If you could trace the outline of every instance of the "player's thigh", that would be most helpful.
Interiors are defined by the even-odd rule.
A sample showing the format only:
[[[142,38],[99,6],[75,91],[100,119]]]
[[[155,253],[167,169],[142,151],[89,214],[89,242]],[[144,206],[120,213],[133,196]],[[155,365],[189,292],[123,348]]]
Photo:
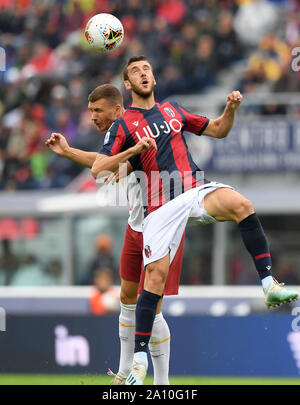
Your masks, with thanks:
[[[123,304],[128,305],[132,305],[137,303],[138,293],[138,287],[139,283],[137,282],[126,280],[121,278],[121,284],[120,299]]]
[[[140,275],[143,261],[143,236],[141,232],[135,232],[128,224],[126,230],[120,261],[120,277],[125,280],[134,282],[138,283],[140,279]]]
[[[179,245],[172,262],[171,262],[168,274],[163,293],[165,295],[178,295],[179,286],[182,267],[183,257],[184,243],[185,233],[184,233],[181,240],[180,245]]]
[[[184,232],[179,246],[176,252],[173,260],[170,265],[168,275],[165,284],[164,288],[163,295],[178,295],[179,286],[182,267],[183,257],[184,244],[185,232]],[[144,288],[145,274],[146,273],[142,264],[142,268],[140,280],[138,294],[140,294]]]
[[[208,214],[215,218],[216,220],[221,221],[233,221],[238,223],[245,218],[255,212],[251,202],[242,195],[234,190],[227,188],[219,188],[205,196],[203,204]]]

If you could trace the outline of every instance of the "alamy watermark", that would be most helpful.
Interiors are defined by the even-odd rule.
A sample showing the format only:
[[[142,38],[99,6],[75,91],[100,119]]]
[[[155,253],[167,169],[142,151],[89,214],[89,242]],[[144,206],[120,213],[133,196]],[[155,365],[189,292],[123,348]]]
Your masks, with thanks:
[[[6,70],[6,53],[4,48],[2,47],[0,47],[0,72]]]
[[[129,200],[130,205],[141,205],[144,207],[158,207],[165,203],[170,201],[187,191],[191,189],[204,184],[204,171],[176,171],[171,172],[167,171],[152,171],[149,177],[142,171],[135,170],[133,175],[127,176],[126,169],[128,165],[120,164],[118,172],[117,187],[115,184],[115,173],[107,171],[100,173],[97,179],[97,183],[101,185],[96,196],[98,205],[102,206],[106,205],[115,206],[126,206]],[[122,198],[125,188],[127,195],[127,199]]]
[[[300,70],[300,47],[296,47],[292,49],[292,56],[295,56],[295,58],[293,58],[291,65],[292,70],[295,72],[299,72]]]
[[[292,320],[291,326],[293,331],[296,332],[300,331],[300,307],[294,307],[292,310],[291,315],[296,317]]]
[[[0,332],[5,332],[6,330],[6,312],[4,308],[0,307]]]

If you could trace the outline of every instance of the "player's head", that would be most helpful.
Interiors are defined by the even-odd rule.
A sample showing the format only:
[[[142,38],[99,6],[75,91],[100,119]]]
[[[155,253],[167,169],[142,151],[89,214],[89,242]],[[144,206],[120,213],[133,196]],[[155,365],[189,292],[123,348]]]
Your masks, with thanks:
[[[94,274],[94,283],[96,287],[100,292],[105,293],[111,286],[113,282],[113,273],[112,269],[104,267],[105,268],[98,268]]]
[[[145,56],[135,56],[130,58],[123,71],[123,78],[126,89],[145,99],[152,95],[154,88],[156,84],[151,65]]]
[[[105,84],[97,87],[89,94],[88,99],[88,107],[91,113],[91,118],[94,123],[97,127],[99,131],[106,131],[110,127],[114,120],[120,118],[123,113],[123,99],[122,95],[118,89],[114,86],[110,84]]]

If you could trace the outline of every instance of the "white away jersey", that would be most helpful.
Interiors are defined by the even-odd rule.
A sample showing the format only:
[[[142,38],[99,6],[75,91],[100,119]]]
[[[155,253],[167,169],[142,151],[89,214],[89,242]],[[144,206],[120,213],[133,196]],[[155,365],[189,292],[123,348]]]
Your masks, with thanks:
[[[134,172],[133,172],[125,178],[120,181],[123,186],[129,205],[129,214],[128,223],[134,231],[138,232],[142,232],[142,223],[144,218],[143,211],[143,206],[142,199],[141,188],[139,184],[136,179]]]

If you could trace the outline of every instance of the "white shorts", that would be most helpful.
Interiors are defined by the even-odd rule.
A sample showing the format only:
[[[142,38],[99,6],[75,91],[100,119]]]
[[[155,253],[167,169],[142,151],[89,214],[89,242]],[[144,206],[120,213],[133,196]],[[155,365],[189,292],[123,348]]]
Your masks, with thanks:
[[[207,224],[216,222],[216,219],[208,214],[203,205],[203,200],[206,195],[219,188],[229,188],[234,189],[231,186],[216,182],[211,182],[199,187],[191,189],[173,199],[148,215],[143,222],[143,237],[144,247],[143,252],[144,262],[144,266],[160,259],[170,253],[170,264],[176,253],[186,226],[189,219],[194,224]]]

